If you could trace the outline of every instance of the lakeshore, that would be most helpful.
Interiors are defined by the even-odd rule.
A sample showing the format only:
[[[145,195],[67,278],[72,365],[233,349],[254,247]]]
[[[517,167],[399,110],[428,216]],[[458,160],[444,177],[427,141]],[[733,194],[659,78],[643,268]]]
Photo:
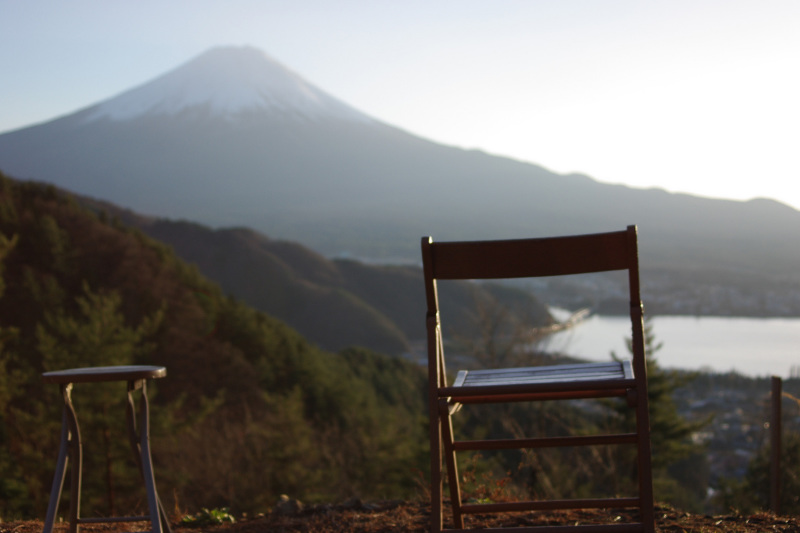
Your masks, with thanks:
[[[658,315],[649,320],[658,350],[653,354],[663,367],[722,373],[733,371],[751,377],[765,376],[796,377],[800,374],[800,318],[775,318],[664,316]],[[540,349],[550,352],[558,352],[598,361],[608,361],[612,352],[622,356],[628,355],[626,340],[630,335],[629,318],[622,316],[591,314],[556,331],[541,342]],[[560,309],[551,309],[554,315],[562,324],[572,316],[571,312]]]

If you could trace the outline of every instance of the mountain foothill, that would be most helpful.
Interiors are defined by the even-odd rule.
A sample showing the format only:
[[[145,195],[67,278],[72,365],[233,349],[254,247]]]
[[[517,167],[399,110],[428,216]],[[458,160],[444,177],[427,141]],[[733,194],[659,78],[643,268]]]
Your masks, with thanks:
[[[52,185],[12,179],[0,173],[0,475],[1,516],[43,516],[52,469],[50,460],[58,446],[60,414],[57,388],[41,386],[41,372],[73,367],[142,364],[166,365],[168,377],[154,384],[153,447],[161,482],[181,505],[193,508],[235,505],[240,513],[264,508],[285,492],[310,500],[332,501],[362,494],[412,495],[417,487],[416,474],[426,463],[424,408],[426,384],[424,366],[402,355],[413,355],[412,341],[424,327],[424,293],[418,267],[369,266],[352,260],[330,260],[296,243],[272,240],[249,229],[213,230],[195,223],[156,220],[62,191]],[[135,483],[137,472],[127,467],[106,478],[103,458],[126,456],[105,437],[124,411],[124,390],[94,392],[79,384],[72,393],[85,435],[84,505],[105,514],[129,500],[106,501],[105,496]],[[553,322],[546,307],[525,291],[459,281],[442,289],[442,302],[457,311],[475,304],[499,311],[511,309],[541,325]],[[466,343],[476,328],[475,317],[463,311],[454,313],[451,332]]]
[[[280,320],[244,304],[201,275],[197,268],[178,258],[168,246],[102,212],[92,211],[50,185],[17,181],[0,174],[0,478],[0,517],[44,517],[58,444],[61,404],[58,387],[41,385],[41,372],[73,367],[142,364],[166,365],[168,376],[149,387],[153,403],[151,438],[162,495],[173,505],[193,509],[235,506],[238,513],[268,508],[284,493],[309,500],[337,501],[361,494],[411,495],[416,488],[415,473],[424,463],[424,371],[418,364],[353,345],[335,352],[323,350]],[[137,467],[119,459],[130,455],[124,439],[108,439],[125,417],[125,387],[77,384],[72,393],[84,441],[83,507],[89,512],[111,516],[117,507],[135,508],[139,503]]]
[[[351,346],[362,346],[379,352],[414,360],[425,357],[423,352],[425,301],[421,269],[414,265],[372,265],[346,258],[330,259],[297,243],[273,239],[247,228],[214,229],[196,223],[144,217],[108,204],[81,199],[98,212],[104,212],[170,246],[179,257],[198,268],[203,275],[217,283],[226,293],[259,310],[279,318],[312,342],[325,349],[337,351]],[[441,286],[443,306],[453,312],[450,321],[459,335],[465,336],[476,327],[475,319],[468,311],[470,301],[523,310],[534,326],[550,325],[553,320],[544,304],[527,291],[517,290],[510,294],[498,285],[478,285],[466,282],[452,282]]]

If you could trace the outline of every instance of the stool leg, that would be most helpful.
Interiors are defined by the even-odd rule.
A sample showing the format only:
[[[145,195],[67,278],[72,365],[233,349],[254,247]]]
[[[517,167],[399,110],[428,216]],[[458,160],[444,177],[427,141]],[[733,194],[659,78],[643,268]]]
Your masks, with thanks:
[[[68,383],[61,386],[64,403],[64,412],[67,423],[68,423],[69,433],[68,445],[69,449],[69,460],[72,464],[70,468],[71,473],[70,496],[70,509],[69,513],[70,533],[78,533],[79,527],[81,488],[82,464],[82,446],[79,426],[77,418],[71,398],[72,383]]]
[[[59,452],[49,500],[47,513],[44,526],[43,533],[51,533],[54,525],[59,505],[68,463],[68,454],[70,433],[68,426],[66,407],[62,408],[62,421]]]
[[[63,486],[67,466],[71,461],[70,506],[69,516],[70,533],[78,533],[78,520],[80,509],[81,476],[82,466],[82,448],[78,423],[76,415],[71,399],[72,383],[67,383],[60,386],[64,403],[62,418],[62,424],[61,441],[57,463],[43,533],[51,533],[55,521]]]
[[[150,449],[149,428],[149,403],[146,392],[146,380],[128,381],[128,404],[126,410],[129,428],[129,439],[144,482],[147,495],[153,533],[171,533],[171,527],[157,492],[154,476]],[[141,388],[141,399],[139,429],[137,433],[133,393],[137,388]]]

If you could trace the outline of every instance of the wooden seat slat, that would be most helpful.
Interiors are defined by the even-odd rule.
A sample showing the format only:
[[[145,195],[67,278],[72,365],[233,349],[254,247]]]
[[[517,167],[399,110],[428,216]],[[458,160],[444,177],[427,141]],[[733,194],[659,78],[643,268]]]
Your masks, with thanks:
[[[588,367],[597,369],[606,368],[614,369],[619,368],[620,362],[618,361],[610,361],[612,362],[589,363],[568,364],[519,367],[510,369],[506,368],[498,369],[483,369],[476,371],[485,374],[501,373],[509,371],[527,371],[546,372],[557,369],[560,370],[581,370]]]
[[[604,371],[588,369],[585,371],[571,371],[567,372],[553,371],[547,373],[522,371],[518,372],[508,372],[501,374],[495,374],[487,375],[476,372],[468,372],[466,376],[466,381],[481,381],[485,382],[498,381],[537,379],[578,379],[589,376],[606,377],[610,378],[617,377],[624,377],[624,373],[619,369],[616,371]]]
[[[630,366],[629,361],[619,362],[577,365],[569,365],[492,370],[476,370],[460,372],[454,386],[481,386],[550,383],[601,380],[619,380],[630,378],[633,373],[625,368]]]

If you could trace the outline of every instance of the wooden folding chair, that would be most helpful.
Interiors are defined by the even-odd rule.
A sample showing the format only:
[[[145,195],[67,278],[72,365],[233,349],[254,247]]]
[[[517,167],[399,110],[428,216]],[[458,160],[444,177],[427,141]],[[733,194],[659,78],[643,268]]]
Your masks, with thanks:
[[[427,326],[431,463],[431,531],[440,532],[443,526],[443,499],[442,456],[446,462],[455,529],[464,530],[464,515],[480,513],[599,508],[639,508],[640,522],[599,525],[529,527],[514,529],[535,532],[553,531],[654,532],[654,519],[643,317],[643,308],[640,300],[636,226],[630,226],[624,231],[586,235],[518,240],[434,243],[430,236],[422,239],[422,253],[427,303]],[[627,271],[632,329],[632,361],[545,366],[513,369],[460,371],[452,384],[448,384],[444,355],[437,287],[437,280],[466,280],[522,278],[618,271]],[[590,498],[500,503],[464,503],[460,489],[456,451],[611,445],[626,444],[637,451],[638,494],[631,497]],[[469,441],[454,441],[451,416],[466,404],[595,398],[622,397],[635,412],[635,433]]]

